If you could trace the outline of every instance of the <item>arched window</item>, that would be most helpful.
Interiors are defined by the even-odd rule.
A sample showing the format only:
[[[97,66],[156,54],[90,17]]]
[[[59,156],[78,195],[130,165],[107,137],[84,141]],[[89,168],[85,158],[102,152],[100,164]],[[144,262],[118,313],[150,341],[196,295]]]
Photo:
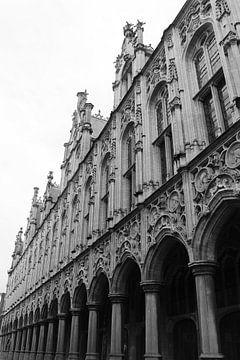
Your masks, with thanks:
[[[170,123],[170,110],[168,100],[168,93],[167,86],[163,86],[159,93],[159,98],[156,105],[156,114],[157,126],[158,136],[162,134],[162,133],[167,127]]]
[[[67,222],[67,217],[66,210],[64,210],[62,214],[61,225],[61,233],[59,247],[59,263],[63,263],[64,255],[64,248],[66,241]]]
[[[84,203],[84,210],[83,217],[84,215],[83,222],[83,236],[85,243],[91,237],[89,225],[90,225],[90,210],[92,193],[91,188],[91,178],[90,178],[87,183],[85,188]]]
[[[102,204],[101,209],[101,219],[102,229],[104,232],[107,228],[107,225],[109,214],[108,215],[109,207],[109,185],[110,165],[110,160],[108,155],[103,162],[102,170],[102,174],[101,181],[102,181],[101,188],[101,200]]]
[[[57,221],[56,221],[53,226],[52,235],[51,253],[50,258],[49,271],[52,272],[54,268],[55,264],[56,247],[57,243],[58,224],[58,222]]]
[[[76,252],[76,237],[77,233],[78,215],[78,200],[77,196],[75,196],[72,203],[72,207],[71,222],[70,239],[70,245],[71,251],[72,253]]]
[[[195,96],[196,99],[202,102],[205,118],[209,142],[214,140],[229,127],[232,125],[232,117],[231,106],[227,88],[223,72],[221,66],[221,62],[216,39],[214,33],[208,29],[198,42],[196,48],[193,58],[196,74],[199,92]]]
[[[135,190],[135,185],[136,181],[135,174],[135,143],[134,126],[132,125],[133,126],[129,126],[125,132],[123,139],[123,173],[124,183],[126,187],[125,195],[125,206],[127,210],[127,211],[131,211],[134,207],[135,203],[135,196],[134,198]]]
[[[150,117],[152,122],[153,134],[153,145],[157,146],[159,159],[158,160],[160,164],[159,168],[160,176],[160,180],[161,184],[165,183],[169,178],[173,176],[173,143],[172,139],[171,118],[171,114],[170,110],[169,103],[168,89],[166,83],[159,88],[155,90],[153,96],[151,108]]]

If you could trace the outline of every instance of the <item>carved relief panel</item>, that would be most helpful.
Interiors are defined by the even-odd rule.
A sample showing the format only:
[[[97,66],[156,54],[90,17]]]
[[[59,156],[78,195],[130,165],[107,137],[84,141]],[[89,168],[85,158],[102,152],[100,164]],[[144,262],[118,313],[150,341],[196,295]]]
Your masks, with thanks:
[[[192,172],[192,184],[194,196],[195,220],[198,221],[202,215],[207,214],[209,210],[208,206],[211,200],[221,191],[231,189],[238,195],[240,192],[240,132],[226,143],[222,145],[206,159],[195,168]]]
[[[159,196],[148,206],[147,227],[147,238],[148,246],[156,242],[157,237],[161,230],[165,229],[169,229],[173,233],[179,234],[185,241],[187,237],[186,232],[186,219],[184,197],[182,184],[181,180],[172,187]]]

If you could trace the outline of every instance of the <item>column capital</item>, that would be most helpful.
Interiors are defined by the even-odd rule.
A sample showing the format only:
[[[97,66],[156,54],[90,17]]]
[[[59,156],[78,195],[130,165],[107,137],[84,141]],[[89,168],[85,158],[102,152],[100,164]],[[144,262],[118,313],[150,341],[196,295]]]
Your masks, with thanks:
[[[124,294],[118,293],[110,293],[108,296],[112,304],[113,303],[122,303],[126,300],[126,296]]]
[[[153,280],[145,280],[147,281],[142,281],[140,284],[144,292],[147,293],[145,292],[151,293],[155,293],[160,291],[160,287],[164,284],[163,283]]]
[[[68,315],[65,313],[59,313],[57,316],[59,320],[65,320],[66,319]]]
[[[74,316],[79,316],[81,311],[81,309],[79,308],[71,308],[70,311],[73,317]]]
[[[99,310],[101,304],[96,302],[91,302],[93,303],[87,303],[87,306],[89,311],[93,310],[94,312],[94,310],[97,311]]]
[[[209,261],[199,260],[188,264],[189,268],[191,269],[194,276],[209,275],[214,275],[218,266],[218,264],[214,261]]]

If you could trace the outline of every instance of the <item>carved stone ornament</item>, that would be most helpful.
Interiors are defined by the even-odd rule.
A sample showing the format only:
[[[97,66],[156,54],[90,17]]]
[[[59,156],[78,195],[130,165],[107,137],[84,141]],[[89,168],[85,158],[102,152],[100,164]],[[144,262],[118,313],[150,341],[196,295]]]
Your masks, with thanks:
[[[239,167],[240,165],[240,143],[239,141],[235,141],[228,149],[226,155],[226,164],[229,168],[233,169]]]
[[[86,285],[86,286],[88,285],[88,281],[89,263],[89,259],[88,255],[78,260],[77,265],[77,277],[78,283],[81,279]]]
[[[135,119],[135,102],[133,97],[130,97],[126,102],[124,107],[122,111],[121,123],[121,127],[122,127],[126,125],[131,121],[134,121]]]
[[[198,29],[202,22],[202,19],[206,18],[206,17],[211,15],[211,1],[209,0],[195,0],[191,5],[186,11],[183,15],[182,20],[181,19],[179,26],[178,24],[180,39],[181,37],[181,45],[184,45],[187,39],[187,38],[191,38],[194,32]]]
[[[166,57],[164,47],[162,47],[159,51],[159,52],[153,60],[149,69],[148,70],[146,74],[147,82],[147,92],[149,92],[151,88],[152,87],[156,86],[161,80],[161,79],[166,80],[167,68],[166,61]]]
[[[230,13],[230,11],[227,0],[216,0],[215,4],[216,14],[216,19],[219,20],[226,14],[227,15],[231,14]]]
[[[169,65],[168,68],[168,82],[170,83],[174,80],[178,81],[177,67],[176,69],[175,59],[170,59]]]
[[[206,210],[210,202],[219,191],[232,189],[233,191],[237,193],[240,186],[240,143],[239,135],[232,137],[231,141],[228,141],[226,146],[222,146],[208,157],[207,159],[192,171],[193,178],[192,182],[193,186],[194,199],[194,203],[196,219],[197,220],[206,213]]]
[[[147,235],[148,245],[150,246],[151,244],[156,242],[156,239],[159,233],[162,229],[167,228],[174,234],[175,232],[181,235],[182,238],[186,238],[186,223],[185,208],[183,190],[181,180],[171,189],[162,194],[149,205],[148,226]]]
[[[92,156],[90,156],[87,161],[86,171],[88,175],[91,175],[92,174],[93,166],[93,160]]]
[[[223,47],[223,49],[226,56],[229,49],[231,45],[238,44],[240,43],[240,40],[238,36],[235,32],[231,31],[230,31],[220,43]]]
[[[111,257],[110,244],[110,240],[111,239],[107,238],[102,243],[98,245],[94,248],[93,270],[94,275],[96,274],[98,269],[101,268],[110,276],[110,267]]]
[[[116,262],[119,262],[122,256],[125,252],[129,252],[135,257],[138,262],[141,262],[141,240],[140,231],[141,215],[139,214],[134,217],[117,232],[117,243],[116,258]]]
[[[168,32],[167,39],[167,43],[168,49],[172,48],[173,46],[172,36],[173,36],[172,32],[170,32],[169,34]]]

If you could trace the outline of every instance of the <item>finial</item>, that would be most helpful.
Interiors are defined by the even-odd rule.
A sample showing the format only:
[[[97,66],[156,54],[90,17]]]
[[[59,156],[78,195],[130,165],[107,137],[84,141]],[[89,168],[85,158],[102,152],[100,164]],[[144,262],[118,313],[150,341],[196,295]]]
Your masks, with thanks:
[[[87,100],[87,96],[88,96],[87,90],[83,91],[85,92],[78,92],[77,95],[78,98],[77,107],[78,112],[80,113],[83,109]]]
[[[34,187],[34,195],[33,193],[32,203],[34,203],[38,200],[37,199],[39,188],[38,187]]]
[[[49,173],[47,177],[49,183],[51,183],[51,182],[53,179],[53,171],[49,171]]]
[[[126,21],[126,25],[123,28],[124,36],[128,37],[132,37],[134,34],[133,28],[133,24],[130,23]]]
[[[139,20],[137,20],[137,24],[134,26],[138,29],[144,30],[143,29],[143,25],[147,24],[146,23]]]
[[[21,226],[20,229],[17,235],[17,240],[21,242],[22,240],[23,229]]]

